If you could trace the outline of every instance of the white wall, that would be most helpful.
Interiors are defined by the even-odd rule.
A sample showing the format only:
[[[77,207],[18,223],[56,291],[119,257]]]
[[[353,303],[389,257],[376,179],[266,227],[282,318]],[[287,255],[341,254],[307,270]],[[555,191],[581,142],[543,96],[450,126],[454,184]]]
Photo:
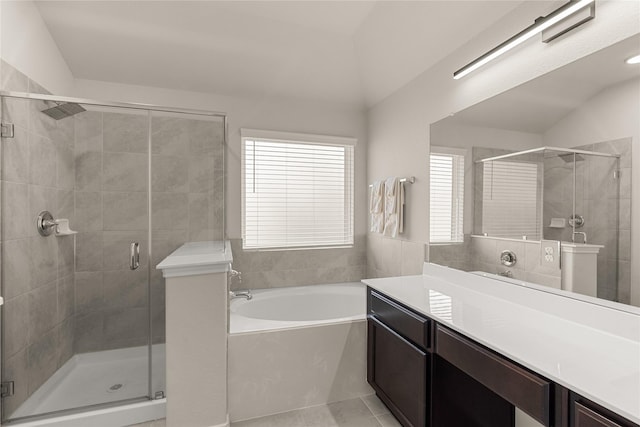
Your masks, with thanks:
[[[49,32],[35,4],[31,1],[6,1],[0,1],[1,16],[0,25],[1,57],[7,62],[36,82],[51,92],[58,95],[70,95],[75,80],[71,72]]]
[[[461,80],[452,80],[454,71],[532,23],[535,18],[549,13],[547,2],[526,2],[489,29],[373,108],[369,111],[368,171],[367,178],[369,182],[390,175],[414,175],[417,179],[407,198],[404,240],[425,243],[428,239],[428,181],[429,125],[449,115],[569,63],[573,61],[640,32],[640,1],[598,1],[596,18],[575,31],[549,44],[545,44],[534,38],[513,51]],[[371,236],[368,240],[369,249],[374,252],[385,250],[384,245],[398,247],[387,239],[377,239],[374,249]]]
[[[632,138],[632,186],[631,227],[632,231],[631,242],[631,304],[640,305],[640,79],[635,79],[614,86],[596,95],[547,131],[543,136],[545,145],[564,147],[570,147],[630,137]]]
[[[542,144],[542,137],[540,134],[493,128],[459,124],[451,119],[446,119],[436,122],[430,126],[430,140],[432,145],[470,149],[474,147],[478,147],[502,149],[517,151],[540,147]]]
[[[366,165],[366,128],[364,112],[343,107],[315,102],[304,102],[272,99],[254,99],[222,96],[211,94],[84,80],[77,80],[73,94],[78,97],[102,100],[115,100],[218,111],[227,113],[229,126],[229,140],[226,165],[227,169],[226,198],[226,225],[228,238],[241,238],[241,200],[240,196],[241,182],[240,155],[241,151],[240,128],[248,128],[354,137],[358,139],[355,160],[355,207],[356,235],[365,235],[367,225],[366,206],[367,202]]]

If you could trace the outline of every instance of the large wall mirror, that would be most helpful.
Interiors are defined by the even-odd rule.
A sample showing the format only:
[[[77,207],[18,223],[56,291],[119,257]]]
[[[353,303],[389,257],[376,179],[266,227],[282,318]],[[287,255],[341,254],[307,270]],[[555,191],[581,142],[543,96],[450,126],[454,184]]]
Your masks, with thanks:
[[[640,226],[640,215],[631,215],[631,202],[640,188],[632,188],[632,175],[639,173],[640,157],[634,150],[640,150],[640,65],[629,65],[624,60],[640,53],[640,36],[634,36],[453,115],[431,125],[430,186],[430,236],[429,261],[519,284],[530,283],[629,304],[632,286],[640,286],[632,281],[631,253],[640,251],[640,242],[632,240],[631,230]]]

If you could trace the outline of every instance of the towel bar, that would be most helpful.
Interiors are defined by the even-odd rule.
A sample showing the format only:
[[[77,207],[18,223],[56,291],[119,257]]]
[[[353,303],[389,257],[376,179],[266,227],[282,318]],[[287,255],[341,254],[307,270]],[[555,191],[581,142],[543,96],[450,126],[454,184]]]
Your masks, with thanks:
[[[414,176],[411,176],[406,178],[401,178],[398,180],[402,183],[408,183],[412,184],[415,183],[416,179]],[[370,184],[369,186],[370,188],[374,185]]]

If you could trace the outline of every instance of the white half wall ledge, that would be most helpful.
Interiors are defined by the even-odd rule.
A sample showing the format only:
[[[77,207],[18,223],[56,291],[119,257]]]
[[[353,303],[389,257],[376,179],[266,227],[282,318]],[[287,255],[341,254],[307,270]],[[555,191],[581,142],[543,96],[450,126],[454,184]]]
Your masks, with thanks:
[[[225,272],[230,271],[233,260],[230,241],[225,241],[187,242],[168,256],[156,266],[156,269],[162,270],[164,278],[181,277],[185,276],[200,275]]]

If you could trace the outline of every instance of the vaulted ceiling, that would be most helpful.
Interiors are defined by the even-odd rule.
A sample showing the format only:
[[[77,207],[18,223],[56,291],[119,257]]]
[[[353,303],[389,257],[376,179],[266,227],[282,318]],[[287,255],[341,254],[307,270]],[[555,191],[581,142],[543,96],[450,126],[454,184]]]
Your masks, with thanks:
[[[79,78],[222,94],[236,96],[292,98],[367,106],[376,104],[500,19],[523,1],[477,1],[38,1],[37,5],[48,28],[75,77]]]

